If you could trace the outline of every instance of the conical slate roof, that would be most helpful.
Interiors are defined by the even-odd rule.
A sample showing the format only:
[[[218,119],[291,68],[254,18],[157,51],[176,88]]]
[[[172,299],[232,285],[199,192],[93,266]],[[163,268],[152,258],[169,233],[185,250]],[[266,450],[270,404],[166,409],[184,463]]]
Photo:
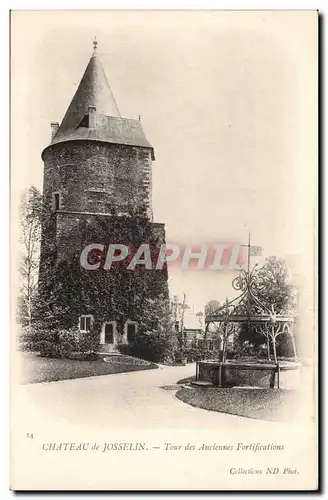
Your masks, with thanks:
[[[109,116],[117,117],[121,116],[115,101],[113,94],[111,90],[105,73],[99,58],[94,54],[90,60],[76,92],[70,104],[58,131],[57,135],[64,135],[71,130],[76,128],[83,118],[88,112],[88,106],[96,107],[97,113]]]
[[[118,144],[132,145],[146,147],[152,149],[152,156],[154,160],[153,148],[146,138],[139,120],[122,118],[119,111],[102,65],[98,57],[94,51],[75,94],[68,108],[60,126],[53,138],[51,143],[46,149],[50,146],[58,143],[75,140],[93,140]],[[94,110],[94,118],[90,121],[90,108]]]

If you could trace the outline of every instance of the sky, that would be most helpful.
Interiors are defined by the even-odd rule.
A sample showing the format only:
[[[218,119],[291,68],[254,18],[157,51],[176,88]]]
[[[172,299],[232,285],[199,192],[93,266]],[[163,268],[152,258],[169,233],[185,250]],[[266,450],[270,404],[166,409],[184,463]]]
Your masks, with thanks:
[[[153,164],[153,201],[154,221],[165,222],[167,241],[188,244],[247,242],[250,231],[253,244],[263,246],[263,258],[251,260],[260,263],[270,255],[280,256],[293,263],[295,272],[302,285],[312,281],[315,237],[314,217],[316,204],[317,130],[317,78],[316,11],[307,11],[17,11],[12,13],[11,76],[11,147],[13,224],[20,193],[32,184],[42,189],[42,171],[41,150],[50,143],[50,121],[61,121],[92,54],[92,40],[97,36],[98,52],[122,116],[129,118],[141,117],[144,132],[154,148],[156,160]],[[210,299],[222,301],[233,294],[231,283],[236,271],[185,271],[175,268],[169,274],[170,295],[187,295],[187,302],[198,310]],[[313,290],[310,286],[304,295],[310,297]]]

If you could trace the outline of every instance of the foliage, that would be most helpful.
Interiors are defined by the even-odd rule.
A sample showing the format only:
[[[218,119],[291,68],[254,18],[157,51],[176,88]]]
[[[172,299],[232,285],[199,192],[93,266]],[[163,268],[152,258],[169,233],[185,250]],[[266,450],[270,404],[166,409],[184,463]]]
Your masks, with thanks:
[[[205,306],[205,317],[211,316],[211,315],[216,313],[221,307],[221,305],[219,301],[215,300],[210,300]]]
[[[80,332],[76,329],[62,330],[50,330],[34,325],[32,329],[28,328],[19,336],[20,345],[23,350],[36,351],[40,352],[41,356],[47,357],[79,359],[95,359],[95,355],[98,350],[99,344],[99,335],[93,331],[89,332]]]
[[[202,360],[203,358],[203,351],[200,347],[193,345],[189,345],[191,346],[186,346],[184,351],[187,363],[189,363]]]
[[[99,333],[94,329],[90,330],[92,331],[84,332],[79,332],[78,337],[78,343],[79,351],[86,354],[92,354],[96,353],[99,349],[99,344],[100,340],[99,337]]]
[[[147,314],[141,320],[139,324],[138,334],[133,342],[129,345],[122,344],[119,348],[120,352],[151,361],[157,362],[172,363],[175,357],[178,347],[178,343],[177,338],[169,308],[169,304],[165,297],[161,296],[156,299],[147,299]]]
[[[263,305],[263,312],[267,314],[272,311],[279,315],[291,315],[296,305],[296,291],[292,283],[288,268],[283,259],[273,256],[268,258],[263,266],[252,275],[252,290],[257,300],[249,294],[249,301],[243,300],[235,304],[234,314],[244,316],[248,314],[258,314],[259,304]],[[234,336],[234,351],[236,356],[253,355],[259,357],[266,356],[269,360],[272,349],[275,361],[278,354],[284,354],[289,353],[295,356],[295,347],[290,336],[282,332],[278,323],[271,325],[269,332],[265,325],[257,325],[246,322],[239,324]],[[226,342],[229,336],[229,331],[226,331],[223,323],[214,325],[207,324],[204,337],[210,332],[223,340],[222,360],[225,359]],[[220,305],[217,301],[210,301],[206,306],[205,313],[207,317],[217,312]],[[221,314],[224,315],[224,309],[221,308]],[[233,329],[233,324],[231,323],[229,328]]]
[[[262,334],[257,334],[256,329],[251,327],[251,333],[249,337],[247,330],[248,325],[244,324],[240,327],[245,330],[242,334],[242,331],[239,336],[235,340],[233,352],[235,358],[241,358],[247,356],[252,356],[258,358],[267,358],[267,354],[266,347],[264,347],[265,339]]]
[[[230,348],[228,348],[225,354],[225,358],[226,359],[222,360],[222,351],[220,351],[218,347],[211,346],[207,345],[205,347],[198,345],[192,344],[185,347],[185,355],[188,363],[203,360],[219,360],[224,361],[228,358],[231,358],[233,354]]]
[[[136,245],[145,241],[157,244],[155,240],[151,239],[151,226],[148,220],[134,220],[127,218],[113,216],[110,220],[110,225],[100,217],[95,219],[91,225],[84,220],[80,221],[72,232],[66,231],[63,235],[61,241],[57,242],[61,249],[73,247],[69,243],[79,238],[80,244],[76,245],[76,251],[63,255],[58,253],[56,248],[50,248],[47,257],[48,261],[43,267],[40,279],[40,298],[38,306],[38,318],[43,320],[52,328],[61,327],[70,328],[77,324],[80,315],[91,314],[95,316],[96,321],[94,326],[99,332],[104,321],[113,320],[117,322],[118,333],[123,334],[125,322],[130,319],[142,324],[147,318],[148,312],[145,306],[149,298],[156,300],[160,296],[168,301],[167,276],[167,269],[159,270],[145,270],[143,266],[138,266],[133,272],[121,266],[113,266],[110,270],[99,269],[95,271],[82,268],[80,264],[80,253],[87,243],[101,241],[106,246],[119,241],[123,244],[129,244],[132,237]],[[49,232],[51,224],[49,220]]]
[[[256,348],[260,348],[265,342],[266,340],[263,334],[259,331],[257,327],[253,325],[246,322],[245,322],[240,325],[238,340],[241,343],[246,342],[250,342],[252,346]]]
[[[202,347],[194,345],[190,345],[185,348],[184,352],[186,357],[187,362],[189,363],[202,360],[205,359],[217,359],[218,355],[218,351],[213,349],[211,350],[208,349],[204,351]]]
[[[274,304],[275,312],[278,314],[288,314],[295,308],[296,300],[296,294],[294,286],[291,283],[291,278],[286,263],[282,258],[272,257],[267,258],[265,263],[259,271],[257,278],[256,295],[259,300],[270,310]]]
[[[41,221],[43,214],[42,194],[33,185],[29,189],[25,190],[21,198],[20,211],[21,232],[19,241],[21,245],[21,251],[22,253],[20,267],[20,296],[18,300],[18,319],[21,324],[31,326],[33,319],[33,313],[36,301],[36,296],[38,281],[39,260],[41,236]]]
[[[63,231],[56,239],[55,216],[48,212],[44,214],[43,224],[46,237],[43,243],[39,282],[36,304],[33,320],[33,326],[46,332],[55,332],[41,340],[43,351],[55,356],[68,356],[76,349],[90,354],[98,350],[101,327],[104,321],[115,320],[117,324],[117,332],[123,336],[125,322],[130,319],[139,323],[138,335],[133,346],[134,354],[150,360],[167,361],[174,358],[174,352],[176,348],[176,335],[174,331],[168,305],[167,270],[165,266],[160,270],[145,270],[143,266],[139,266],[133,271],[114,265],[110,271],[101,268],[96,271],[85,270],[80,264],[80,253],[88,243],[101,241],[106,246],[111,243],[131,244],[131,238],[136,246],[147,241],[159,249],[159,243],[152,233],[153,229],[151,223],[145,217],[126,218],[113,215],[108,228],[108,219],[94,218],[92,225],[85,220],[80,220],[72,230]],[[92,332],[80,333],[78,344],[70,337],[61,333],[61,329],[68,331],[75,331],[80,315],[91,314],[95,319]],[[72,250],[72,242],[78,242]],[[69,253],[64,254],[67,248]]]
[[[62,346],[60,342],[58,334],[56,332],[47,330],[39,330],[35,332],[34,345],[34,350],[39,351],[41,356],[48,357],[64,357],[64,353],[62,353]]]
[[[22,351],[34,351],[35,349],[35,340],[34,335],[30,328],[27,326],[23,327],[21,327],[19,331],[16,339],[18,346],[18,348]]]
[[[154,362],[163,362],[167,360],[163,359],[163,351],[165,351],[165,343],[161,342],[161,341],[157,335],[151,333],[146,335],[142,334],[138,334],[138,336],[135,341],[131,344],[119,344],[118,349],[120,353]]]
[[[257,298],[268,310],[272,310],[273,305],[276,314],[290,314],[296,306],[296,294],[295,289],[291,283],[290,275],[286,264],[283,259],[272,256],[267,259],[265,263],[256,276],[254,287],[254,293]],[[260,355],[266,348],[267,357],[270,358],[270,351],[272,342],[263,333],[259,327],[245,322],[240,327],[238,338],[240,344],[245,343],[249,352],[250,346]],[[285,335],[275,339],[273,350],[284,350],[283,343],[287,340]],[[251,298],[250,303],[250,310],[252,311],[253,304]]]

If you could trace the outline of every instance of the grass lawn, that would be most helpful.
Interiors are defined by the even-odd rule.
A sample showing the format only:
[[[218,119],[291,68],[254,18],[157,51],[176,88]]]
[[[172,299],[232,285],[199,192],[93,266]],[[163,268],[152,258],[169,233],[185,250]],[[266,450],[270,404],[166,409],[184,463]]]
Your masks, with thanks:
[[[296,408],[300,405],[300,394],[296,391],[278,389],[238,388],[194,387],[190,387],[186,388],[181,388],[175,395],[184,402],[196,407],[219,412],[263,420],[284,421],[290,421],[295,413]],[[188,380],[178,382],[187,382]]]
[[[22,384],[49,382],[69,379],[82,378],[94,376],[105,375],[158,368],[156,364],[128,356],[114,356],[106,355],[100,356],[96,361],[80,361],[61,358],[46,358],[34,353],[22,353],[20,367],[20,380]],[[109,361],[104,362],[104,358]]]

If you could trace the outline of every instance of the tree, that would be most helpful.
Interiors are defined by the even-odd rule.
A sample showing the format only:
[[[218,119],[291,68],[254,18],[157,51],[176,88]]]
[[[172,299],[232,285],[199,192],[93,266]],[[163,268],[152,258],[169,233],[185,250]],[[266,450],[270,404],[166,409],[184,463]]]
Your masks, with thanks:
[[[157,362],[173,362],[178,349],[178,342],[177,333],[174,329],[173,320],[168,301],[166,297],[163,295],[153,299],[146,299],[147,307],[147,314],[141,318],[137,335],[132,345],[127,346],[125,345],[119,346],[120,350],[144,359]]]
[[[281,258],[273,256],[268,258],[263,266],[255,276],[255,281],[253,286],[254,294],[267,311],[273,311],[273,306],[275,315],[289,315],[295,307],[296,303],[296,291],[291,282],[291,277],[285,261]],[[272,347],[274,359],[277,361],[276,349],[277,347],[277,339],[283,332],[278,324],[272,323],[269,330],[265,327],[244,323],[241,327],[239,337],[240,342],[249,341],[253,346],[258,346],[266,342],[267,347],[268,359],[270,359],[270,342]],[[256,305],[254,300],[251,296],[250,301],[250,312],[256,313]],[[293,342],[294,351],[295,347]]]
[[[205,306],[205,317],[212,316],[210,315],[214,314],[222,307],[219,301],[215,300],[210,300]]]
[[[148,335],[150,339],[153,338],[155,342],[159,347],[159,351],[160,359],[164,360],[168,358],[173,358],[176,352],[178,339],[174,327],[171,314],[169,308],[169,304],[165,296],[160,296],[155,299],[147,299],[148,313],[140,322],[140,330],[144,335]]]
[[[291,283],[291,276],[284,260],[275,256],[267,257],[265,264],[258,272],[256,284],[256,297],[271,311],[273,304],[275,309],[276,314],[288,314],[295,308],[296,302],[296,292],[295,288]]]
[[[38,189],[32,186],[24,192],[21,198],[20,212],[21,226],[20,242],[22,245],[22,258],[20,268],[20,285],[21,295],[19,298],[19,319],[22,324],[31,327],[38,283],[39,258],[40,252],[41,230],[41,221],[43,209],[42,206],[42,196]]]
[[[205,324],[204,341],[204,345],[206,340],[210,325],[212,329],[212,333],[217,334],[219,331],[219,325],[215,323],[210,323],[206,320],[209,318],[213,315],[217,313],[222,307],[219,301],[218,301],[214,299],[210,301],[205,305]],[[204,347],[205,349],[205,344]]]

